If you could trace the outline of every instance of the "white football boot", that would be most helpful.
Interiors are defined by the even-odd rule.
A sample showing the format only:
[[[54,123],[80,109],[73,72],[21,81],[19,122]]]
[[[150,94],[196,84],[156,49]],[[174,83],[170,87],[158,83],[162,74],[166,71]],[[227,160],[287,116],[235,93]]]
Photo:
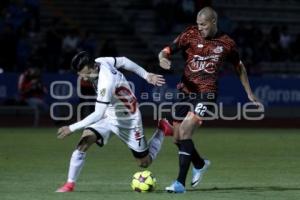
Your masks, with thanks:
[[[197,169],[194,167],[193,166],[192,173],[192,180],[191,185],[192,187],[196,187],[199,184],[202,179],[204,174],[207,170],[211,163],[209,160],[204,160],[205,164],[204,165],[201,169]]]

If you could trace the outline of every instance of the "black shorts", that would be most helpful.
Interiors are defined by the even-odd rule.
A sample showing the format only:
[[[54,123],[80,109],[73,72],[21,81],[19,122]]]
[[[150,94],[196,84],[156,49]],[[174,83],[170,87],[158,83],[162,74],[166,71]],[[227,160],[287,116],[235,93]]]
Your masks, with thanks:
[[[201,118],[205,118],[206,117],[208,112],[213,112],[215,107],[214,105],[216,101],[216,93],[194,93],[190,94],[185,94],[183,98],[182,98],[177,102],[173,104],[172,111],[172,118],[174,122],[181,122],[186,117],[189,112],[192,112]]]

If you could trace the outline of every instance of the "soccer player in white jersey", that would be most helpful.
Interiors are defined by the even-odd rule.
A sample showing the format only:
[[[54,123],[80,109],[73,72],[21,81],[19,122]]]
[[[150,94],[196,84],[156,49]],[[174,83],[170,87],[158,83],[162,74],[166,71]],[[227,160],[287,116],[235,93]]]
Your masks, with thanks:
[[[117,69],[122,68],[134,72],[143,78],[149,83],[158,86],[165,84],[165,79],[160,75],[149,73],[138,65],[125,57],[102,57],[92,60],[86,52],[80,52],[73,57],[71,65],[80,77],[92,81],[97,91],[97,97],[95,105],[95,111],[82,120],[69,126],[64,126],[58,129],[58,138],[61,139],[66,137],[76,130],[83,129],[83,134],[76,148],[71,157],[70,162],[67,182],[62,187],[58,188],[56,192],[73,192],[77,179],[84,164],[86,152],[91,145],[95,143],[101,146],[105,145],[113,132],[116,135],[129,147],[137,161],[139,166],[147,168],[156,157],[161,147],[163,141],[164,135],[168,135],[172,130],[163,119],[159,121],[158,126],[151,139],[147,142],[144,135],[141,114],[139,110],[137,101],[124,75]]]

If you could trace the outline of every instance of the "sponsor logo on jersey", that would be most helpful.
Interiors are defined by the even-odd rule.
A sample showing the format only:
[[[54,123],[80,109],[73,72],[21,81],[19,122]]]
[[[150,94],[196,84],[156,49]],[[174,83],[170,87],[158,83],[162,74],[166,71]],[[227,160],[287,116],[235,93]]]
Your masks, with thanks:
[[[99,93],[101,97],[102,96],[103,97],[104,96],[106,92],[106,88],[102,88],[104,89],[101,89]]]
[[[205,46],[202,44],[198,44],[197,47],[199,48],[203,48]]]
[[[212,55],[204,57],[203,56],[195,55],[193,59],[190,62],[188,66],[191,71],[193,72],[204,71],[207,73],[215,73],[216,69],[215,70],[216,65],[215,63],[219,61],[220,56],[218,55]]]

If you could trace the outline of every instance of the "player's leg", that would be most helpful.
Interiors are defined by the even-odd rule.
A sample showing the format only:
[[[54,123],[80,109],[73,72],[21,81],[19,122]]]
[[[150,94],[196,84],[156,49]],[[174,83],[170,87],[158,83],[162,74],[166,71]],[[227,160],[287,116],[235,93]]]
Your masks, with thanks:
[[[181,124],[181,122],[177,121],[173,121],[173,134],[174,144],[176,144],[179,148],[178,143],[180,139],[179,130],[179,128]]]
[[[189,112],[179,127],[179,138],[178,142],[179,152],[178,151],[179,157],[179,171],[177,179],[171,186],[165,188],[169,192],[173,192],[180,193],[185,192],[185,183],[187,174],[190,166],[191,160],[191,156],[193,152],[194,146],[194,144],[192,140],[192,135],[194,130],[198,125],[198,119],[194,118],[193,113]]]
[[[161,148],[164,138],[164,136],[168,136],[173,135],[173,128],[166,119],[160,119],[158,123],[157,129],[155,131],[148,143],[149,149],[149,153],[146,157],[139,159],[139,166],[143,167],[147,167],[151,164],[153,160],[155,160]]]
[[[97,137],[94,132],[88,129],[84,130],[80,140],[77,146],[77,147],[72,154],[70,161],[68,175],[67,183],[57,190],[56,192],[70,192],[74,190],[75,186],[75,184],[78,178],[85,161],[86,153],[86,152],[91,145],[97,141]]]
[[[68,176],[68,182],[76,182],[82,168],[84,164],[87,150],[89,149],[89,147],[97,141],[97,137],[95,133],[95,132],[90,129],[85,129],[78,144],[76,149],[73,153],[70,162],[70,164]]]
[[[199,154],[196,149],[197,148],[193,148],[193,151],[191,155],[191,160],[193,165],[195,169],[201,169],[204,165],[204,160]],[[173,122],[174,143],[178,148],[179,150],[180,146],[179,141],[180,140],[179,135],[179,128],[181,124],[181,122]],[[193,180],[192,182],[194,182]]]
[[[197,108],[199,102],[202,102],[202,96],[195,99],[186,99],[186,102],[175,111],[176,117],[186,115],[179,127],[177,139],[177,145],[179,149],[179,171],[177,179],[172,185],[166,188],[167,191],[172,192],[185,192],[185,182],[186,178],[189,168],[191,161],[197,166],[203,165],[204,161],[199,155],[196,149],[192,140],[192,135],[196,127],[202,124],[202,117],[204,116],[198,114],[199,109],[203,115],[202,109]],[[176,135],[176,130],[174,130],[174,135]],[[187,112],[185,111],[190,110]],[[194,183],[194,178],[193,181]]]
[[[164,135],[163,131],[157,128],[148,143],[147,142],[143,132],[142,129],[136,129],[128,130],[129,139],[127,140],[127,144],[131,150],[139,166],[143,168],[147,168],[156,158],[161,148],[164,139]],[[119,133],[124,134],[124,129],[120,129],[122,130],[119,130]],[[131,137],[134,136],[136,137]]]
[[[110,130],[106,127],[106,123],[104,119],[88,127],[84,130],[80,140],[75,150],[72,154],[70,161],[67,182],[61,187],[56,191],[59,192],[71,192],[75,189],[75,184],[78,178],[83,167],[85,161],[86,153],[90,146],[95,143],[100,146],[102,146],[107,143],[108,140],[110,136]]]
[[[215,107],[215,103],[214,105],[216,95],[213,93],[206,93],[208,94],[203,94],[199,96],[193,104],[194,104],[194,111],[193,113],[195,118],[199,117],[199,125],[202,125],[203,119],[206,115],[207,117],[207,112],[213,113]],[[201,181],[204,174],[207,170],[210,165],[210,161],[206,159],[204,159],[199,155],[197,150],[195,146],[194,147],[193,152],[191,157],[192,157],[193,166],[192,171],[192,178],[191,185],[192,187],[196,187],[200,182]]]
[[[169,136],[173,134],[173,128],[166,119],[161,119],[160,121],[159,119],[158,125],[153,135],[149,141],[148,143],[149,149],[149,155],[151,158],[151,160],[155,160],[157,155],[161,148],[164,138],[164,136]]]
[[[192,139],[187,138],[183,137],[184,141],[190,143],[189,145],[192,149],[191,150],[191,154],[190,158],[193,165],[192,172],[192,178],[191,185],[192,187],[196,187],[198,185],[207,169],[210,165],[210,161],[202,158],[199,154],[192,140]],[[180,171],[179,173],[178,180],[182,180],[179,182],[185,182],[187,172],[184,167],[180,167]],[[191,130],[192,126],[197,127],[197,125],[191,125],[191,126],[187,123],[181,127],[183,131],[187,130],[187,132],[193,131],[192,132],[193,134],[194,130]],[[195,113],[190,113],[191,117],[195,118],[195,123],[197,123],[197,118],[199,117],[194,114]],[[198,119],[198,125],[202,125],[202,119]],[[184,162],[182,165],[184,166]]]
[[[186,191],[185,188],[185,184],[186,178],[192,159],[192,155],[194,148],[194,144],[192,140],[192,135],[195,129],[199,124],[199,119],[193,115],[195,114],[191,112],[190,111],[179,126],[178,129],[178,140],[177,145],[179,149],[179,171],[177,179],[168,187],[165,188],[169,192],[182,193]]]

